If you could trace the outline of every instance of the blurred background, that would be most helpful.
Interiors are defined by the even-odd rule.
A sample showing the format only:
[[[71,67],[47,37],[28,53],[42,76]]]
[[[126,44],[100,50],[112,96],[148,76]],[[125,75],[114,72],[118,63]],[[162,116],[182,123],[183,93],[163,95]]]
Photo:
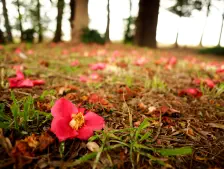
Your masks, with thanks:
[[[166,46],[183,47],[203,47],[224,46],[224,38],[222,35],[224,11],[224,0],[133,0],[0,0],[0,43],[15,43],[25,41],[38,43],[39,42],[48,41],[61,42],[59,41],[90,42],[95,41],[100,43],[109,42],[116,42],[133,43],[140,46],[156,47]]]

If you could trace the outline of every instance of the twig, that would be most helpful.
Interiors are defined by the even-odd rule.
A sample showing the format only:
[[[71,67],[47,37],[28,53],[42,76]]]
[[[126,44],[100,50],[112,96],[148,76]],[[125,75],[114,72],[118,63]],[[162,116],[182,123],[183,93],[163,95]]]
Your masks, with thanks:
[[[162,114],[160,110],[159,124],[159,126],[157,132],[155,136],[151,142],[155,142],[157,139],[160,133],[162,125]]]

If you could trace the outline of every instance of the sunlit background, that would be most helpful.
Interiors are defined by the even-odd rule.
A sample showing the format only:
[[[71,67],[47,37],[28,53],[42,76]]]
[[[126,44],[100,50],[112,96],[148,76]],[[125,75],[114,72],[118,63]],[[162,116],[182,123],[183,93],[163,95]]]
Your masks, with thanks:
[[[156,38],[159,45],[169,45],[174,43],[177,35],[177,30],[179,33],[178,44],[182,46],[198,46],[200,41],[201,36],[204,29],[203,46],[217,46],[221,29],[222,18],[222,14],[224,9],[224,2],[220,1],[212,0],[213,6],[211,9],[211,12],[208,18],[206,16],[206,8],[201,11],[194,11],[192,16],[188,18],[182,17],[181,19],[176,15],[168,11],[167,8],[173,5],[175,2],[171,0],[161,0],[159,17],[158,21],[157,30],[157,36]],[[124,30],[125,26],[124,19],[129,17],[129,0],[111,0],[110,3],[111,16],[110,33],[110,39],[113,41],[121,41],[124,36]],[[105,33],[107,18],[107,12],[106,8],[107,2],[106,0],[89,0],[89,16],[90,20],[89,27],[98,30],[101,34]],[[42,0],[41,3],[43,4],[41,14],[44,19],[45,14],[49,17],[50,21],[47,26],[49,30],[44,33],[46,37],[52,38],[54,34],[57,14],[56,1],[52,4],[49,0]],[[70,40],[70,26],[69,19],[70,15],[69,0],[65,0],[66,4],[64,11],[63,20],[63,40]],[[7,0],[7,6],[9,14],[10,21],[13,26],[16,22],[17,12],[16,6],[12,5],[12,0]],[[137,16],[138,12],[138,0],[132,0],[132,16]],[[24,23],[24,29],[31,28],[32,26],[30,21],[26,20]],[[4,25],[3,18],[0,18],[0,26],[2,30],[5,30]],[[13,35],[18,36],[20,35],[18,31],[13,30]],[[21,13],[23,14],[27,11],[21,6]],[[222,47],[224,44],[224,38],[222,35],[221,43]],[[1,5],[0,9],[2,9]]]

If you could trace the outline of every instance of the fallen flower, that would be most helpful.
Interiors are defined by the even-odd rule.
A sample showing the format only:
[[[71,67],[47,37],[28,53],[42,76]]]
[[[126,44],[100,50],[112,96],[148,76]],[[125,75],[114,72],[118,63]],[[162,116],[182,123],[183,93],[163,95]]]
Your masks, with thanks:
[[[76,60],[72,62],[71,65],[72,66],[78,66],[80,64],[78,60]]]
[[[216,85],[214,81],[210,79],[194,79],[193,83],[197,85],[200,85],[202,83],[206,84],[210,89],[211,87],[211,89],[215,87],[215,85]]]
[[[60,98],[62,99],[57,100],[51,110],[52,116],[54,117],[51,124],[51,131],[56,135],[59,140],[59,141],[63,141],[67,139],[78,138],[82,140],[87,140],[92,136],[94,131],[96,130],[100,130],[104,127],[105,123],[104,119],[100,116],[93,112],[88,111],[84,114],[85,110],[84,108],[78,108],[68,100],[64,98]]]
[[[140,66],[141,66],[147,63],[149,61],[144,57],[139,57],[134,63],[135,65]]]
[[[45,84],[45,81],[43,80],[35,80],[25,79],[25,77],[21,70],[22,68],[21,66],[17,66],[13,68],[16,69],[16,77],[10,78],[8,78],[9,83],[9,87],[12,88],[17,88],[28,87],[32,87],[36,85],[40,85]]]
[[[180,91],[179,94],[179,96],[188,95],[193,97],[198,98],[202,96],[202,92],[199,90],[195,88],[188,88],[190,89],[185,89]]]
[[[106,64],[104,63],[98,63],[90,65],[90,68],[93,70],[102,70],[106,68]]]

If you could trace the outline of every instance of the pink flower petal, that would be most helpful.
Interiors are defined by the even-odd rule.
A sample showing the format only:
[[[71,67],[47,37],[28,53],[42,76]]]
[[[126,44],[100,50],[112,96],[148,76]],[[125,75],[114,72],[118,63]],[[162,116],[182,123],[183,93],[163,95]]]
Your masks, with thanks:
[[[61,99],[57,100],[51,110],[51,112],[54,117],[62,117],[68,119],[72,120],[71,119],[71,115],[75,113],[78,113],[78,110],[76,106],[74,105],[68,100],[64,98],[59,98]]]
[[[41,85],[45,84],[45,81],[40,79],[41,80],[32,80],[33,84],[36,85]]]
[[[198,98],[202,96],[202,92],[199,90],[195,88],[188,88],[190,89],[185,89],[180,91],[179,94],[179,96],[187,95]]]
[[[93,129],[91,129],[91,128],[87,126],[84,126],[78,130],[78,134],[77,138],[81,139],[82,140],[88,140],[92,135],[93,137]]]
[[[85,110],[85,108],[78,108],[78,112],[80,112],[84,114]]]
[[[85,121],[85,125],[93,130],[102,130],[100,129],[104,128],[105,124],[105,122],[103,118],[95,113],[91,112],[88,112],[88,113],[84,115]]]
[[[214,88],[215,86],[215,82],[214,84],[213,80],[209,79],[205,79],[204,81],[206,85],[210,88]]]
[[[82,75],[81,77],[80,75],[79,81],[82,82],[88,82],[88,80],[89,80],[87,76]]]
[[[70,127],[69,124],[69,119],[65,120],[67,119],[63,118],[58,117],[60,118],[55,118],[53,119],[51,124],[51,128],[50,130],[56,135],[59,140],[60,141],[64,141],[64,140],[73,138],[77,136],[78,134],[78,132]]]

